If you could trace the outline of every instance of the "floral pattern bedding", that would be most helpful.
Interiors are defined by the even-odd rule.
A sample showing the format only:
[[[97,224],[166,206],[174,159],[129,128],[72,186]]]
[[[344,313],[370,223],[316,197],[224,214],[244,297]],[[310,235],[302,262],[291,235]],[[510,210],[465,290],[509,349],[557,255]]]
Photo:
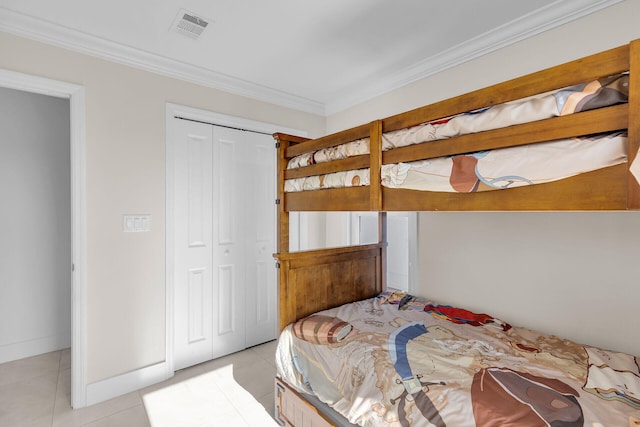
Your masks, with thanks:
[[[513,326],[488,314],[474,312],[461,308],[442,305],[404,293],[385,291],[377,297],[317,313],[288,326],[280,336],[276,356],[278,376],[300,392],[313,394],[356,425],[368,426],[640,426],[640,371],[638,357],[583,345],[564,339]]]

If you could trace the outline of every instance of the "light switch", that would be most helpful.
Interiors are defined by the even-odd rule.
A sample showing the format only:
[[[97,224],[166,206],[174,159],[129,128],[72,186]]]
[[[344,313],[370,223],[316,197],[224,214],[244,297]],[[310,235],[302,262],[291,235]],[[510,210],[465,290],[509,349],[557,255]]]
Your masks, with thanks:
[[[140,215],[124,214],[123,217],[123,232],[146,232],[150,231],[151,215]]]

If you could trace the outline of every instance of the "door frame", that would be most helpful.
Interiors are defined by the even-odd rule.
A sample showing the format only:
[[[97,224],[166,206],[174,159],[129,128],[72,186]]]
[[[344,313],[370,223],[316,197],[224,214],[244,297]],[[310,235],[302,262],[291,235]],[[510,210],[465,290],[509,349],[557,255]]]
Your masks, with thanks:
[[[174,198],[173,183],[174,178],[173,157],[175,142],[172,137],[174,130],[174,119],[179,118],[207,123],[213,125],[222,126],[270,134],[280,132],[303,137],[307,137],[307,132],[277,125],[209,111],[173,103],[166,103],[165,114],[165,168],[166,172],[165,193],[166,200],[165,209],[166,226],[165,231],[165,263],[166,267],[165,274],[166,299],[165,303],[166,315],[166,378],[172,377],[174,373],[174,315],[175,291],[173,278],[174,272],[173,257],[174,245],[173,236],[175,219],[173,213]],[[274,158],[276,153],[274,149]]]
[[[85,124],[85,91],[83,86],[26,74],[0,69],[0,86],[11,89],[68,99],[70,104],[70,122],[71,222],[72,285],[71,296],[71,402],[72,408],[80,408],[86,406],[86,292],[86,181],[85,158],[86,147]]]
[[[389,215],[399,214],[407,216],[408,222],[408,250],[409,256],[408,261],[408,293],[417,293],[419,280],[418,257],[418,225],[419,223],[418,212],[387,212],[387,221],[389,221]],[[352,245],[356,245],[360,244],[360,234],[357,225],[357,217],[363,215],[371,215],[378,214],[374,212],[360,211],[362,212],[351,212],[346,219],[349,237],[348,244]]]

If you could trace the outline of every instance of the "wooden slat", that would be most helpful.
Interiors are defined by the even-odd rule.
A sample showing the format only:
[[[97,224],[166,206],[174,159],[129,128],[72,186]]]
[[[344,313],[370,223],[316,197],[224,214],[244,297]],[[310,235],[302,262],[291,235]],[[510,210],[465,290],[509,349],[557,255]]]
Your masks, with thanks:
[[[487,107],[568,86],[593,80],[629,70],[629,49],[627,45],[616,48],[527,75],[462,95],[396,115],[383,120],[383,132],[387,132],[482,108]]]
[[[393,149],[383,153],[383,164],[397,163],[479,151],[534,143],[624,129],[628,126],[629,108],[627,104],[623,104],[614,106],[550,119],[512,126],[505,128],[471,134],[449,139],[433,141],[421,144]]]
[[[626,164],[620,164],[553,182],[509,189],[469,193],[434,192],[383,188],[383,209],[389,211],[528,211],[553,210],[625,210],[627,203],[626,186],[619,184],[625,181],[628,169]]]
[[[640,149],[640,40],[632,41],[629,47],[630,51],[630,57],[631,71],[630,75],[629,114],[628,147],[629,167],[637,156]],[[640,184],[630,171],[627,178],[628,188],[628,202],[627,207],[630,209],[640,209]]]
[[[310,141],[310,138],[303,137],[282,133],[277,133],[273,134],[273,136],[276,141],[287,141],[289,146],[290,146],[305,142]]]
[[[374,211],[378,211],[382,209],[381,176],[382,137],[382,123],[379,119],[371,124],[370,139],[370,187],[369,185],[370,194],[369,198],[370,204],[370,210]]]
[[[369,155],[360,155],[338,160],[292,169],[288,169],[284,171],[284,179],[292,179],[325,174],[329,173],[359,169],[368,168],[370,160]]]
[[[370,209],[369,196],[369,186],[356,187],[329,189],[324,189],[316,191],[307,191],[292,193],[286,193],[284,197],[284,209],[289,212],[296,211],[367,211]]]
[[[301,144],[290,146],[286,152],[286,157],[289,159],[298,155],[324,148],[335,146],[344,143],[364,138],[369,136],[370,124],[366,124],[360,126],[312,140]]]

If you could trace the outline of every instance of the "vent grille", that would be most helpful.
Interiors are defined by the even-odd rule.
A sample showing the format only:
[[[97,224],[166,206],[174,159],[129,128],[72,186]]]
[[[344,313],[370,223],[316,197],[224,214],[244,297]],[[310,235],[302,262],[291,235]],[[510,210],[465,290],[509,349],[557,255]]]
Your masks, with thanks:
[[[178,13],[176,18],[172,27],[175,31],[179,33],[195,39],[199,38],[209,24],[209,20],[205,19],[185,10],[180,10]]]

